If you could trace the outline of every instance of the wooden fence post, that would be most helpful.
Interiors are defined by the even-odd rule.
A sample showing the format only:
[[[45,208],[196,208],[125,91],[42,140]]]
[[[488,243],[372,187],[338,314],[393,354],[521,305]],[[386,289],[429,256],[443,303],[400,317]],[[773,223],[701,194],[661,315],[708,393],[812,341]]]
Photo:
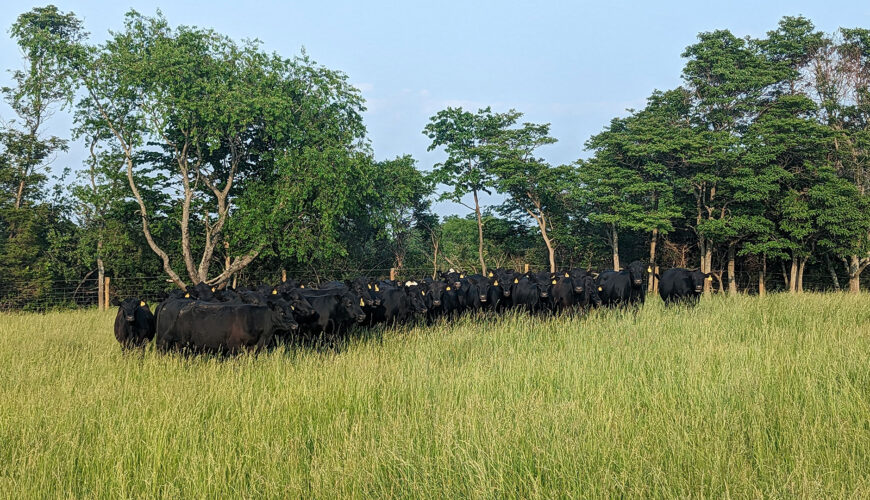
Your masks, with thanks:
[[[524,273],[528,273],[529,271],[529,265],[530,264],[526,263],[524,265]]]
[[[287,274],[285,269],[282,269],[282,275],[281,279],[282,283],[287,281]]]
[[[654,276],[653,277],[653,293],[657,293],[658,291],[659,280]],[[657,276],[659,273],[659,266],[655,266],[654,271],[654,272]]]
[[[390,280],[393,281],[395,280],[396,273],[396,269],[394,268],[390,268]]]
[[[108,277],[105,277],[104,286],[104,291],[105,295],[103,301],[105,309],[108,310],[109,305],[110,301],[110,277],[106,276]]]

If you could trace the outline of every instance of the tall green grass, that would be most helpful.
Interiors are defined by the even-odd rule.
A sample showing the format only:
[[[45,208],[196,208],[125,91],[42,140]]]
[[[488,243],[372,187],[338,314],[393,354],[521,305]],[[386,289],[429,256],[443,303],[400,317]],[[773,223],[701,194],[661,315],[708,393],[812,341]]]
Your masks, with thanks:
[[[612,311],[576,318],[503,317],[467,318],[453,324],[384,331],[332,351],[280,349],[261,356],[245,355],[229,360],[156,354],[122,354],[111,332],[114,314],[91,311],[0,316],[0,498],[93,497],[235,498],[246,497],[594,497],[633,496],[870,498],[870,295],[805,295],[705,300],[696,309],[666,309],[653,301],[636,315]]]

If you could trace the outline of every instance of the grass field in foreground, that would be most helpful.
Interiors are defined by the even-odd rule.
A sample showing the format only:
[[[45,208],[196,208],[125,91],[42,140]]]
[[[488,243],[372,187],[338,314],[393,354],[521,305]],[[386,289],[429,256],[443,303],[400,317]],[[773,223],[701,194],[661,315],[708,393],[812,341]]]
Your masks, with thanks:
[[[583,497],[648,496],[870,498],[870,295],[804,295],[704,300],[696,309],[665,309],[655,300],[636,315],[610,311],[579,318],[535,318],[522,315],[464,319],[455,324],[392,330],[352,342],[339,351],[284,350],[226,360],[158,355],[123,355],[110,332],[114,314],[94,311],[0,315],[0,498],[97,497],[234,498],[247,497]]]

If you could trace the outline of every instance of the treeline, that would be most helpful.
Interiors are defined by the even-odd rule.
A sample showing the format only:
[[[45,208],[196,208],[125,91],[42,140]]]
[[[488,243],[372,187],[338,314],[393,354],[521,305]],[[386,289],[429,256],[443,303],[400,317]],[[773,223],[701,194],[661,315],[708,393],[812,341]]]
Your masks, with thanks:
[[[645,107],[613,121],[586,143],[588,157],[569,165],[552,165],[541,156],[541,148],[556,141],[546,124],[524,123],[520,112],[447,108],[422,127],[432,149],[446,152],[446,161],[423,170],[411,156],[376,161],[362,118],[364,99],[343,73],[318,65],[304,53],[290,58],[263,51],[256,41],[238,42],[211,30],[187,26],[172,27],[161,14],[150,17],[131,11],[103,43],[92,43],[79,17],[50,6],[23,13],[9,30],[25,58],[3,94],[16,116],[4,121],[0,142],[0,304],[18,308],[49,291],[53,282],[112,276],[164,276],[169,285],[274,280],[282,271],[312,279],[394,268],[418,275],[451,267],[475,271],[512,266],[617,268],[636,258],[666,267],[697,267],[716,276],[718,289],[738,291],[738,274],[753,273],[753,289],[764,289],[770,275],[793,292],[801,291],[807,268],[830,277],[830,286],[859,290],[862,272],[870,261],[870,29],[844,29],[825,35],[803,17],[786,17],[762,39],[740,38],[724,30],[702,34],[684,53],[683,86],[651,94]],[[48,167],[66,152],[69,140],[84,145],[89,155],[83,166],[67,166],[52,183]],[[75,123],[68,138],[45,136],[46,121],[56,112],[70,113]],[[430,211],[434,198],[468,205],[470,216],[440,218]],[[506,201],[498,206],[480,206],[480,193],[500,193]]]

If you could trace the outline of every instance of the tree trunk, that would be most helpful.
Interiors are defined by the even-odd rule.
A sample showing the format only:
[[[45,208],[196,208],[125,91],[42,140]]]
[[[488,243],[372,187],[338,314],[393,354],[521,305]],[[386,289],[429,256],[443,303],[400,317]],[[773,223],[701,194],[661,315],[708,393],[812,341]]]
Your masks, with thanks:
[[[790,293],[797,293],[797,285],[798,265],[798,261],[797,257],[793,257],[791,262],[791,266],[789,276],[789,289]]]
[[[433,274],[432,276],[433,280],[437,278],[437,273],[438,265],[437,267],[438,251],[438,246],[439,246],[437,242],[433,242]]]
[[[15,203],[14,208],[18,210],[21,206],[25,184],[25,180],[23,178],[19,184],[17,191]]]
[[[702,239],[703,248],[702,263],[702,272],[708,273],[712,273],[712,248],[713,246],[712,241],[706,239]],[[712,290],[712,282],[709,280],[705,280],[704,289],[704,294],[710,294]]]
[[[654,228],[651,237],[650,248],[649,269],[654,270],[656,266],[655,267],[656,253],[656,248],[658,233],[658,228]],[[654,284],[655,278],[653,272],[649,272],[648,281],[648,293],[652,293],[654,290]]]
[[[538,214],[536,214],[530,210],[526,210],[534,220],[538,223],[541,233],[543,239],[547,248],[550,267],[550,272],[555,274],[556,270],[554,245],[549,237],[546,226],[546,217],[540,209],[540,205],[536,204],[538,210]]]
[[[611,242],[613,263],[613,267],[614,271],[620,271],[619,250],[619,238],[618,231],[615,224],[611,224]]]
[[[870,259],[866,259],[863,263],[858,255],[851,255],[847,264],[846,263],[849,279],[849,289],[850,293],[860,293],[860,277],[861,273],[866,266]]]
[[[799,294],[803,293],[803,279],[805,267],[806,263],[808,259],[807,257],[803,257],[799,259],[798,275],[796,289],[797,293]]]
[[[766,255],[762,254],[762,268],[759,274],[758,290],[760,298],[766,296]]]
[[[780,261],[782,270],[785,287],[786,289],[790,289],[790,282],[788,272],[786,265],[784,261]]]
[[[728,282],[728,287],[729,295],[736,295],[738,291],[737,284],[737,278],[735,274],[735,243],[730,243],[728,249],[728,261],[727,265],[729,284]]]
[[[108,310],[108,304],[105,304],[103,298],[105,294],[104,287],[104,282],[105,272],[104,263],[101,257],[103,243],[101,238],[97,243],[97,256],[98,278],[98,306],[100,310]]]
[[[473,197],[475,205],[475,212],[478,226],[479,246],[479,260],[481,267],[481,273],[486,275],[487,271],[483,253],[484,245],[483,241],[482,219],[477,190],[473,190]]]
[[[841,291],[841,287],[838,278],[837,274],[829,255],[825,253],[825,259],[827,268],[832,279],[833,284],[835,291]]]

